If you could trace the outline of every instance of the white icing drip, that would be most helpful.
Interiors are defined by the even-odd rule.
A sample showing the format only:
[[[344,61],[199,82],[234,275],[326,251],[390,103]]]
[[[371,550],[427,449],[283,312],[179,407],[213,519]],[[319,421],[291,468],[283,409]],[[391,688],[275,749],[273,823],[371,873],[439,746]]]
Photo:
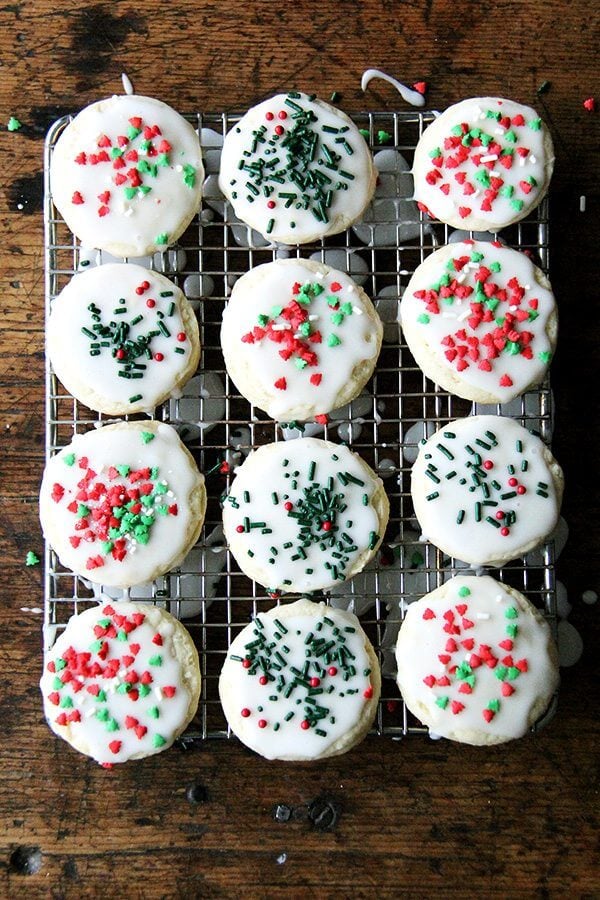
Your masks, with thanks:
[[[422,107],[426,104],[424,95],[417,91],[408,87],[383,71],[376,69],[368,69],[362,74],[361,81],[361,89],[364,93],[372,80],[376,78],[385,81],[394,87],[406,102],[416,107]]]
[[[127,95],[131,95],[134,93],[134,89],[132,83],[130,79],[126,73],[122,73],[121,77],[124,93]]]
[[[373,160],[379,174],[373,200],[363,215],[360,221],[352,226],[353,231],[359,239],[369,246],[380,247],[394,247],[399,243],[410,240],[419,236],[423,227],[423,234],[431,234],[432,228],[428,222],[421,224],[419,211],[413,200],[414,189],[410,166],[404,157],[397,151],[390,147],[376,152]]]

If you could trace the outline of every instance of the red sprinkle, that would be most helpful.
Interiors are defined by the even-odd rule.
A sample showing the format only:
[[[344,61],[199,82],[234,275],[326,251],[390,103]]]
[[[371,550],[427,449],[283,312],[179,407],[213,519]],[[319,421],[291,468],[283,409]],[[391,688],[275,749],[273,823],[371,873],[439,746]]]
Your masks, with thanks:
[[[591,112],[595,111],[596,107],[596,102],[594,97],[590,97],[583,101],[583,106],[587,111]]]
[[[259,719],[257,724],[259,728],[264,729],[267,725],[267,721],[263,719]]]
[[[241,711],[241,716],[245,718],[250,716],[252,714],[251,713],[250,709],[246,708],[243,708]]]
[[[419,93],[423,95],[424,95],[427,89],[427,83],[423,81],[420,81],[413,84],[413,88]]]
[[[72,199],[72,203],[76,205],[80,205],[84,203],[84,199],[80,192],[76,190],[73,194]]]
[[[373,696],[373,690],[372,686],[370,686],[364,690],[363,695],[365,699],[371,699]]]

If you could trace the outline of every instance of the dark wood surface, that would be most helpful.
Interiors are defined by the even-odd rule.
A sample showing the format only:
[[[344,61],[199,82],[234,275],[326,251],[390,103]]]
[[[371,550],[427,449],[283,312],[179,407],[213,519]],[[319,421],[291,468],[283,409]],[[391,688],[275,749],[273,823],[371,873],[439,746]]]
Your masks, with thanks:
[[[598,212],[598,114],[583,110],[582,101],[599,89],[598,16],[585,0],[478,3],[442,0],[340,2],[242,3],[231,0],[95,4],[40,0],[0,5],[0,122],[15,114],[25,125],[18,133],[0,129],[1,312],[0,379],[0,529],[2,682],[0,688],[0,897],[260,897],[274,895],[336,897],[433,896],[600,897],[597,836],[598,787],[597,648],[600,607],[582,604],[582,591],[598,588],[600,535],[597,485],[599,312],[597,284]],[[337,89],[348,112],[369,108],[406,109],[393,89],[379,82],[364,96],[360,90],[360,73],[375,65],[405,81],[428,81],[428,105],[435,109],[476,94],[501,94],[536,106],[553,128],[558,158],[552,189],[552,274],[561,312],[561,337],[552,375],[557,407],[554,450],[565,469],[567,485],[564,510],[572,535],[557,567],[574,606],[571,620],[585,637],[585,653],[577,666],[564,670],[558,715],[543,732],[509,746],[485,751],[416,737],[398,743],[373,737],[348,755],[316,767],[267,763],[235,743],[206,743],[188,754],[175,750],[108,773],[54,738],[45,726],[37,683],[41,666],[40,617],[20,609],[42,604],[42,571],[23,566],[27,550],[42,550],[35,500],[43,462],[43,324],[42,147],[45,130],[56,117],[120,89],[120,73],[126,69],[140,93],[154,94],[182,111],[240,109],[278,90],[295,87],[327,96]],[[579,212],[581,194],[587,196],[586,212]]]

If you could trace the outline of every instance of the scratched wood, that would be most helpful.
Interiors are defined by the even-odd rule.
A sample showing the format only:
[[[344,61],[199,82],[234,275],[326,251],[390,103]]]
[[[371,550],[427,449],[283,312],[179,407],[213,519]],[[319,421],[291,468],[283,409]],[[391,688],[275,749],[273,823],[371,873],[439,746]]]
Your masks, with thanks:
[[[0,770],[0,895],[8,897],[264,897],[281,890],[294,897],[501,896],[599,896],[597,813],[598,724],[594,709],[599,608],[580,603],[581,591],[599,586],[596,396],[600,327],[594,263],[598,244],[598,114],[585,112],[581,102],[598,88],[598,30],[592,4],[574,0],[569,4],[499,0],[494,5],[446,0],[266,3],[206,2],[95,4],[38,0],[0,5],[0,122],[15,114],[25,125],[19,133],[0,132],[1,313],[0,372],[0,565],[3,678],[0,700],[2,763]],[[405,108],[391,87],[378,82],[363,96],[359,74],[375,65],[409,82],[429,82],[428,105],[439,109],[468,95],[502,94],[537,106],[553,128],[558,156],[552,191],[553,238],[551,265],[561,312],[561,336],[553,373],[557,410],[554,449],[567,474],[566,514],[572,537],[557,566],[574,605],[572,621],[584,633],[587,650],[578,666],[564,671],[558,715],[545,731],[511,746],[484,751],[416,738],[399,743],[373,737],[346,756],[315,767],[266,763],[235,743],[208,743],[188,753],[176,750],[107,773],[53,737],[44,724],[37,684],[40,668],[40,617],[21,609],[41,605],[42,572],[23,565],[27,549],[41,551],[36,499],[43,458],[43,327],[42,142],[52,120],[120,88],[120,72],[126,70],[140,93],[154,94],[183,111],[241,109],[274,92],[295,87],[327,96],[337,89],[346,110]],[[579,212],[579,196],[587,197],[587,212]],[[546,94],[535,94],[543,81],[551,82]]]

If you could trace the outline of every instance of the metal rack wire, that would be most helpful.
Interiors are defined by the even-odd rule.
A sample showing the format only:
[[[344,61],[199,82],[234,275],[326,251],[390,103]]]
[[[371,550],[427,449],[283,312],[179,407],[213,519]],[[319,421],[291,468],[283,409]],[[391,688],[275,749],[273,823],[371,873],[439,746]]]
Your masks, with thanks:
[[[156,409],[155,416],[176,426],[206,476],[209,502],[204,528],[197,546],[179,568],[129,595],[165,605],[174,615],[183,618],[199,650],[203,682],[202,697],[197,717],[181,742],[186,746],[198,739],[226,737],[230,735],[218,700],[217,679],[229,643],[253,614],[274,604],[262,588],[243,576],[221,538],[219,498],[228,486],[229,475],[221,472],[222,463],[267,442],[284,439],[286,431],[241,397],[225,371],[219,340],[220,321],[233,281],[249,268],[282,255],[282,247],[264,245],[249,229],[236,223],[226,203],[222,214],[200,213],[175,247],[154,257],[149,263],[183,287],[189,275],[211,280],[213,291],[197,304],[203,352],[200,370],[181,397]],[[377,368],[364,394],[325,427],[323,437],[348,443],[384,477],[391,507],[390,521],[381,551],[368,572],[341,586],[329,601],[357,610],[389,676],[391,647],[406,605],[464,568],[430,544],[420,542],[409,491],[410,457],[429,422],[436,428],[473,410],[472,404],[448,394],[423,377],[403,342],[396,339],[384,342]],[[429,223],[414,207],[414,238],[405,239],[399,223],[391,218],[369,227],[391,226],[396,239],[365,243],[351,230],[308,247],[288,248],[288,253],[302,257],[317,253],[324,262],[337,250],[336,267],[352,271],[362,259],[367,294],[376,299],[385,287],[399,298],[415,269],[430,252],[450,239],[449,226]],[[56,142],[71,118],[63,116],[49,130],[45,150],[45,253],[46,317],[57,294],[84,263],[82,250],[53,205],[49,165]],[[72,615],[94,603],[94,590],[62,565],[49,545],[45,552],[44,641],[48,647]],[[542,549],[493,572],[500,580],[524,592],[556,628],[556,603],[553,543],[548,541]],[[63,389],[46,361],[46,458],[70,442],[75,433],[85,431],[107,419],[81,405]],[[417,141],[435,114],[430,112],[370,112],[353,117],[367,133],[373,151],[396,150],[410,163]],[[548,204],[546,199],[532,216],[501,233],[507,245],[529,253],[545,272],[549,271]],[[507,407],[493,407],[498,414],[509,414],[550,443],[553,426],[552,398],[548,381]],[[405,708],[392,678],[385,678],[374,731],[396,739],[426,731]],[[239,115],[187,115],[194,126],[224,136]],[[553,716],[553,705],[536,728]],[[409,192],[398,199],[410,201]]]

